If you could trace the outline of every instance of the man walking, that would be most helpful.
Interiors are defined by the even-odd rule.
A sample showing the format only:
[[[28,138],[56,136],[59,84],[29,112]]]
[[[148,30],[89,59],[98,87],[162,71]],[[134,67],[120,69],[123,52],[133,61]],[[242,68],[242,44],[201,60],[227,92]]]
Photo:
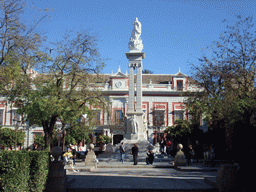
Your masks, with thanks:
[[[132,148],[131,153],[133,155],[134,165],[137,165],[138,161],[137,159],[138,153],[138,148],[136,142]]]
[[[121,159],[120,160],[123,164],[124,160],[125,154],[124,144],[122,141],[121,144],[119,148]]]

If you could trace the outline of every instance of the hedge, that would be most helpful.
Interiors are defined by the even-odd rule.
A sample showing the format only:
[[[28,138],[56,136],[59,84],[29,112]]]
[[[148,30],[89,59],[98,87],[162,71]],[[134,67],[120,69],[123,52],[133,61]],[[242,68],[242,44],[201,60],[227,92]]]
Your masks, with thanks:
[[[0,191],[13,192],[40,192],[44,190],[46,185],[47,178],[49,170],[48,165],[49,157],[49,153],[46,151],[2,151],[0,154]]]

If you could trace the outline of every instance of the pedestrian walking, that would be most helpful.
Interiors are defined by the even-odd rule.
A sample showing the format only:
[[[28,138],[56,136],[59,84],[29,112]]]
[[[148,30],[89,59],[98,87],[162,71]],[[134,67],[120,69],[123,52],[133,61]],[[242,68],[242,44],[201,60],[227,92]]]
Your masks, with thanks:
[[[164,151],[166,144],[166,143],[164,139],[162,137],[160,144],[160,150],[161,154],[164,154],[165,153],[165,149]]]
[[[210,147],[210,162],[211,166],[215,166],[214,162],[215,158],[215,150],[213,144],[211,144]]]
[[[194,147],[195,156],[194,159],[195,157],[197,164],[199,161],[199,159],[203,159],[203,153],[204,155],[203,150],[203,149],[201,145],[200,145],[198,140],[197,140]]]
[[[166,152],[169,156],[171,152],[171,146],[172,144],[169,139],[168,142],[166,144]]]
[[[187,163],[189,167],[190,163],[194,162],[192,160],[192,159],[194,156],[194,151],[191,144],[190,144],[188,148],[187,157]]]
[[[134,165],[137,165],[138,161],[137,156],[138,158],[138,153],[139,151],[136,143],[134,143],[134,145],[131,150],[131,153],[133,156]]]
[[[124,161],[125,155],[125,149],[124,144],[122,141],[121,144],[119,148],[120,154],[120,160],[123,164]]]
[[[147,151],[147,155],[148,157],[146,159],[146,163],[147,165],[151,164],[152,166],[154,159],[154,154],[152,150],[148,151],[150,150]]]

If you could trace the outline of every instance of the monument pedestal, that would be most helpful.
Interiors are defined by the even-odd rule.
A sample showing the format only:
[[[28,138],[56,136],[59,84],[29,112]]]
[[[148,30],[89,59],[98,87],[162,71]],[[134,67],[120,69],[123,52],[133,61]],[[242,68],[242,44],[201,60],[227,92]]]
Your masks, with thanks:
[[[96,156],[93,150],[94,150],[94,145],[91,143],[89,146],[89,150],[86,156],[85,163],[85,170],[88,171],[92,171],[93,169],[97,168]]]
[[[183,146],[182,144],[178,144],[177,149],[179,150],[176,154],[174,161],[174,167],[181,166],[186,166],[186,159],[183,151],[181,151],[183,147]]]
[[[96,157],[95,153],[93,152],[95,151],[88,151],[87,156],[86,154],[85,165],[85,169],[88,171],[90,171],[96,168],[97,168]]]
[[[127,115],[127,126],[126,133],[124,137],[126,138],[124,139],[137,140],[146,140],[146,130],[144,130],[143,117],[143,112],[129,112],[128,110]],[[134,118],[136,119],[134,123]],[[134,127],[135,126],[137,127]]]

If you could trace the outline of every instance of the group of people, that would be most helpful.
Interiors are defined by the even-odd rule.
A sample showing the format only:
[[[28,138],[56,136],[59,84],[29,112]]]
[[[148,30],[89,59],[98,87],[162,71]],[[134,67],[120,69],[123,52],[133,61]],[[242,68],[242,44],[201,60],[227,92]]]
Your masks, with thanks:
[[[72,149],[68,148],[67,153],[66,151],[63,155],[64,163],[65,167],[66,165],[70,165],[70,166],[74,172],[79,172],[75,170],[73,166],[74,164],[75,166],[76,156],[76,150],[74,149],[70,150]]]
[[[172,149],[173,151],[172,144],[170,141],[171,140],[166,140],[162,138],[160,142],[160,151],[163,155],[165,152],[169,155],[171,155]]]
[[[137,145],[135,142],[133,146],[131,149],[130,154],[134,155],[133,156],[133,160],[135,166],[136,165],[138,164],[138,154],[139,150]],[[154,154],[152,150],[148,150],[147,153],[146,163],[149,164],[153,164],[154,158]],[[120,160],[123,164],[124,161],[125,155],[125,149],[124,144],[122,141],[121,144],[119,148],[120,154]]]
[[[77,153],[75,149],[72,149],[72,151],[69,147],[67,151],[67,152],[64,153],[63,156],[64,161],[65,165],[70,164],[75,165]]]

